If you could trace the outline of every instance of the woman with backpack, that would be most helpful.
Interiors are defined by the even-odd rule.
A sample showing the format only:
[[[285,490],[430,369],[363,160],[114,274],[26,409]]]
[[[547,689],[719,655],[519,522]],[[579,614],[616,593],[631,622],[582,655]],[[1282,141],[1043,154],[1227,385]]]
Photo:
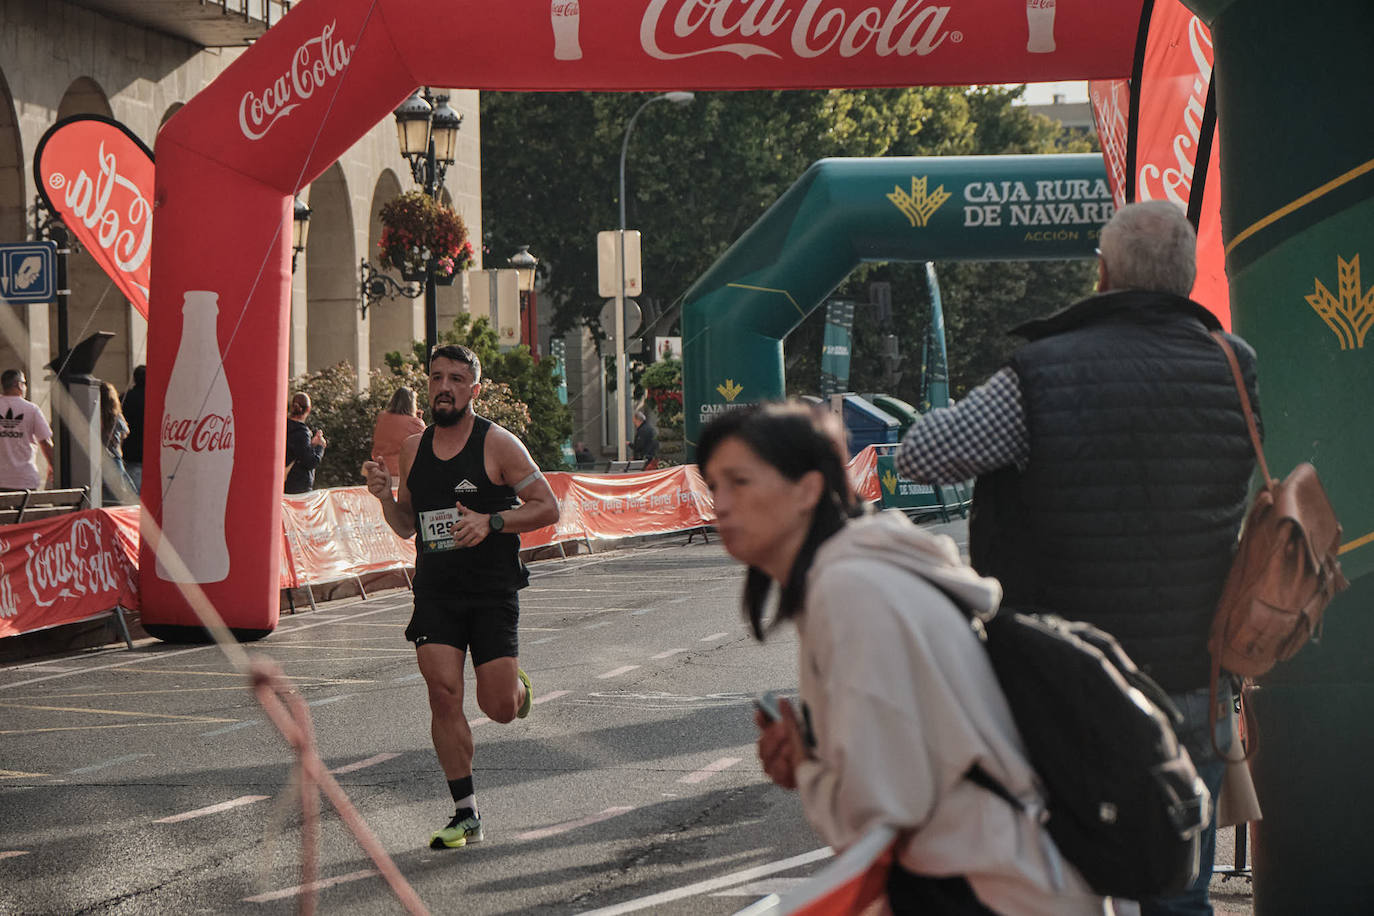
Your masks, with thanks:
[[[758,640],[765,637],[764,605],[775,582],[780,590],[775,624],[791,619],[799,635],[800,709],[782,699],[775,720],[760,710],[758,751],[765,773],[778,785],[799,790],[808,821],[839,852],[879,825],[895,828],[901,834],[886,887],[893,914],[1102,914],[1105,904],[1060,852],[1034,814],[1044,803],[1016,727],[986,654],[953,596],[971,610],[995,609],[1001,593],[998,582],[980,577],[960,559],[953,540],[921,531],[897,510],[860,518],[847,477],[838,421],[799,405],[767,405],[726,412],[702,430],[697,461],[714,499],[718,531],[729,554],[749,567],[743,607]],[[975,765],[1015,796],[1025,812],[967,778]]]

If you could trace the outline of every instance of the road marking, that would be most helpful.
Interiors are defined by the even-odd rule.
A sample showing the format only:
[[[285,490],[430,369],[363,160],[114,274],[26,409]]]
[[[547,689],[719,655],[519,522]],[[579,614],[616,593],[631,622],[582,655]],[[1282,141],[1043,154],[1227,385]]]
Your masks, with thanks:
[[[97,771],[152,755],[151,753],[135,753],[107,760],[84,767],[69,771],[69,775],[82,775],[95,772]]]
[[[246,795],[229,801],[210,806],[155,820],[154,823],[174,823],[209,815],[258,802],[269,798],[269,796],[261,795]]]
[[[655,655],[651,656],[651,660],[659,660],[668,658],[674,655],[689,652],[690,650],[686,648],[674,648]]]
[[[776,894],[780,896],[809,879],[801,877],[774,877],[764,881],[757,881],[748,883],[712,893],[712,897],[746,897],[761,898],[771,894]]]
[[[0,851],[0,859],[16,857],[29,854],[29,851],[23,850],[9,850],[7,851]]]
[[[470,728],[485,724],[489,724],[492,720],[487,717],[479,717],[468,722]]]
[[[44,711],[56,711],[142,718],[164,719],[204,723],[230,721],[222,718],[155,713],[150,712],[117,710],[88,707],[69,707],[6,703],[0,703],[0,708],[7,708]]]
[[[246,720],[226,727],[201,733],[200,737],[211,737],[231,732],[258,724],[260,720]]]
[[[2,669],[0,671],[5,673],[22,670],[27,671],[51,673],[66,673],[77,669],[69,667],[56,666],[39,663]]]
[[[632,616],[638,616],[645,615],[651,613],[656,609],[653,608],[646,608],[638,610],[632,612]]]
[[[343,694],[327,697],[312,701],[306,702],[307,707],[313,707],[325,705],[335,702],[353,697],[353,694]]]
[[[184,649],[153,653],[142,657],[124,660],[109,664],[80,668],[76,670],[8,683],[0,684],[0,690],[8,690],[32,684],[114,669],[121,669],[151,661],[161,661],[188,654],[219,649],[214,643]],[[282,633],[293,633],[312,628],[327,625],[337,621],[320,621],[311,623],[280,627]],[[386,612],[389,608],[372,608],[342,620],[349,621]],[[243,677],[242,673],[230,676]],[[123,652],[122,646],[118,651]]]
[[[561,690],[548,693],[537,697],[532,701],[532,705],[539,705],[543,703],[569,695],[571,691],[565,690]]]
[[[376,876],[380,874],[374,869],[366,869],[335,877],[319,880],[306,885],[299,885],[279,890],[243,898],[243,902],[263,903],[290,897],[297,896],[306,891],[316,891],[342,884]]]
[[[279,674],[281,680],[307,682],[300,686],[323,686],[349,684],[371,684],[376,682],[370,679],[336,678],[328,678],[319,676]],[[133,673],[182,676],[187,675],[206,677],[233,678],[243,682],[247,680],[244,674],[237,672],[194,671],[185,669],[141,669]]]
[[[584,626],[583,629],[594,629],[613,625],[616,621],[609,620],[599,622],[590,624]]]
[[[641,665],[627,665],[604,673],[597,676],[598,679],[609,679],[629,672],[638,669]]]
[[[403,683],[415,681],[423,679],[423,673],[415,673],[394,679],[392,683]]]
[[[720,632],[703,637],[698,641],[706,642],[719,640],[728,637],[730,633],[724,632]]]
[[[549,637],[544,637],[537,640],[527,641],[525,645],[530,646],[544,644],[556,640],[559,636],[547,636]]]
[[[20,771],[0,770],[0,779],[42,778],[51,775],[43,773],[32,773]]]
[[[605,809],[599,813],[585,818],[531,831],[519,835],[514,839],[521,841],[542,839],[607,820],[634,810],[633,806],[617,806]]]
[[[827,847],[775,862],[753,867],[741,871],[604,908],[586,912],[580,916],[616,916],[641,910],[693,896],[705,894],[780,872],[803,866],[833,856],[833,850]]]
[[[693,784],[702,782],[713,775],[731,767],[740,762],[742,758],[727,757],[718,760],[699,770],[680,778],[679,783]]]
[[[357,762],[332,769],[328,771],[334,775],[339,775],[353,772],[385,762],[399,756],[399,753],[381,753]]]

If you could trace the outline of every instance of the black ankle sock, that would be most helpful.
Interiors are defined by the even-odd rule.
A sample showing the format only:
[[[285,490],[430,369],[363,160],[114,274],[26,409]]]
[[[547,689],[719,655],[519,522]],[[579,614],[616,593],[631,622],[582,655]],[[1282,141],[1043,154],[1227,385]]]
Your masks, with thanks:
[[[469,775],[458,779],[452,779],[447,781],[453,800],[458,802],[468,798],[470,796],[474,795],[473,778]]]

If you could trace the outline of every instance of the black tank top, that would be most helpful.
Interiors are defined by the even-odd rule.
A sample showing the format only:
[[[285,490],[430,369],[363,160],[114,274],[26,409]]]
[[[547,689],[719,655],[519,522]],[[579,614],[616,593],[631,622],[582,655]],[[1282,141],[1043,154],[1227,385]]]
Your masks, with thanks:
[[[491,421],[475,415],[473,427],[461,452],[446,461],[436,458],[433,447],[434,426],[425,429],[407,479],[416,525],[417,562],[413,586],[415,594],[432,597],[511,592],[528,584],[528,572],[519,559],[519,535],[493,532],[474,547],[455,547],[448,532],[456,508],[487,514],[508,510],[518,505],[513,488],[492,483],[485,472],[484,447]]]

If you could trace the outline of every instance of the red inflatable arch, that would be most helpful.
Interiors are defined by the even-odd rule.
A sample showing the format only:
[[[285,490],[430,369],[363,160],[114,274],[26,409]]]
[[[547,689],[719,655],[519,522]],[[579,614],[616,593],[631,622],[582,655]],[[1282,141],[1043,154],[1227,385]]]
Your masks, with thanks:
[[[166,531],[161,539],[145,524],[140,571],[145,626],[159,636],[199,625],[182,593],[184,582],[197,582],[233,629],[263,634],[275,627],[278,609],[292,198],[420,84],[499,90],[640,90],[874,87],[1130,77],[1143,2],[1084,0],[556,0],[498,4],[485,0],[304,0],[215,81],[173,116],[158,135],[148,361],[148,423],[144,495],[147,511]]]

